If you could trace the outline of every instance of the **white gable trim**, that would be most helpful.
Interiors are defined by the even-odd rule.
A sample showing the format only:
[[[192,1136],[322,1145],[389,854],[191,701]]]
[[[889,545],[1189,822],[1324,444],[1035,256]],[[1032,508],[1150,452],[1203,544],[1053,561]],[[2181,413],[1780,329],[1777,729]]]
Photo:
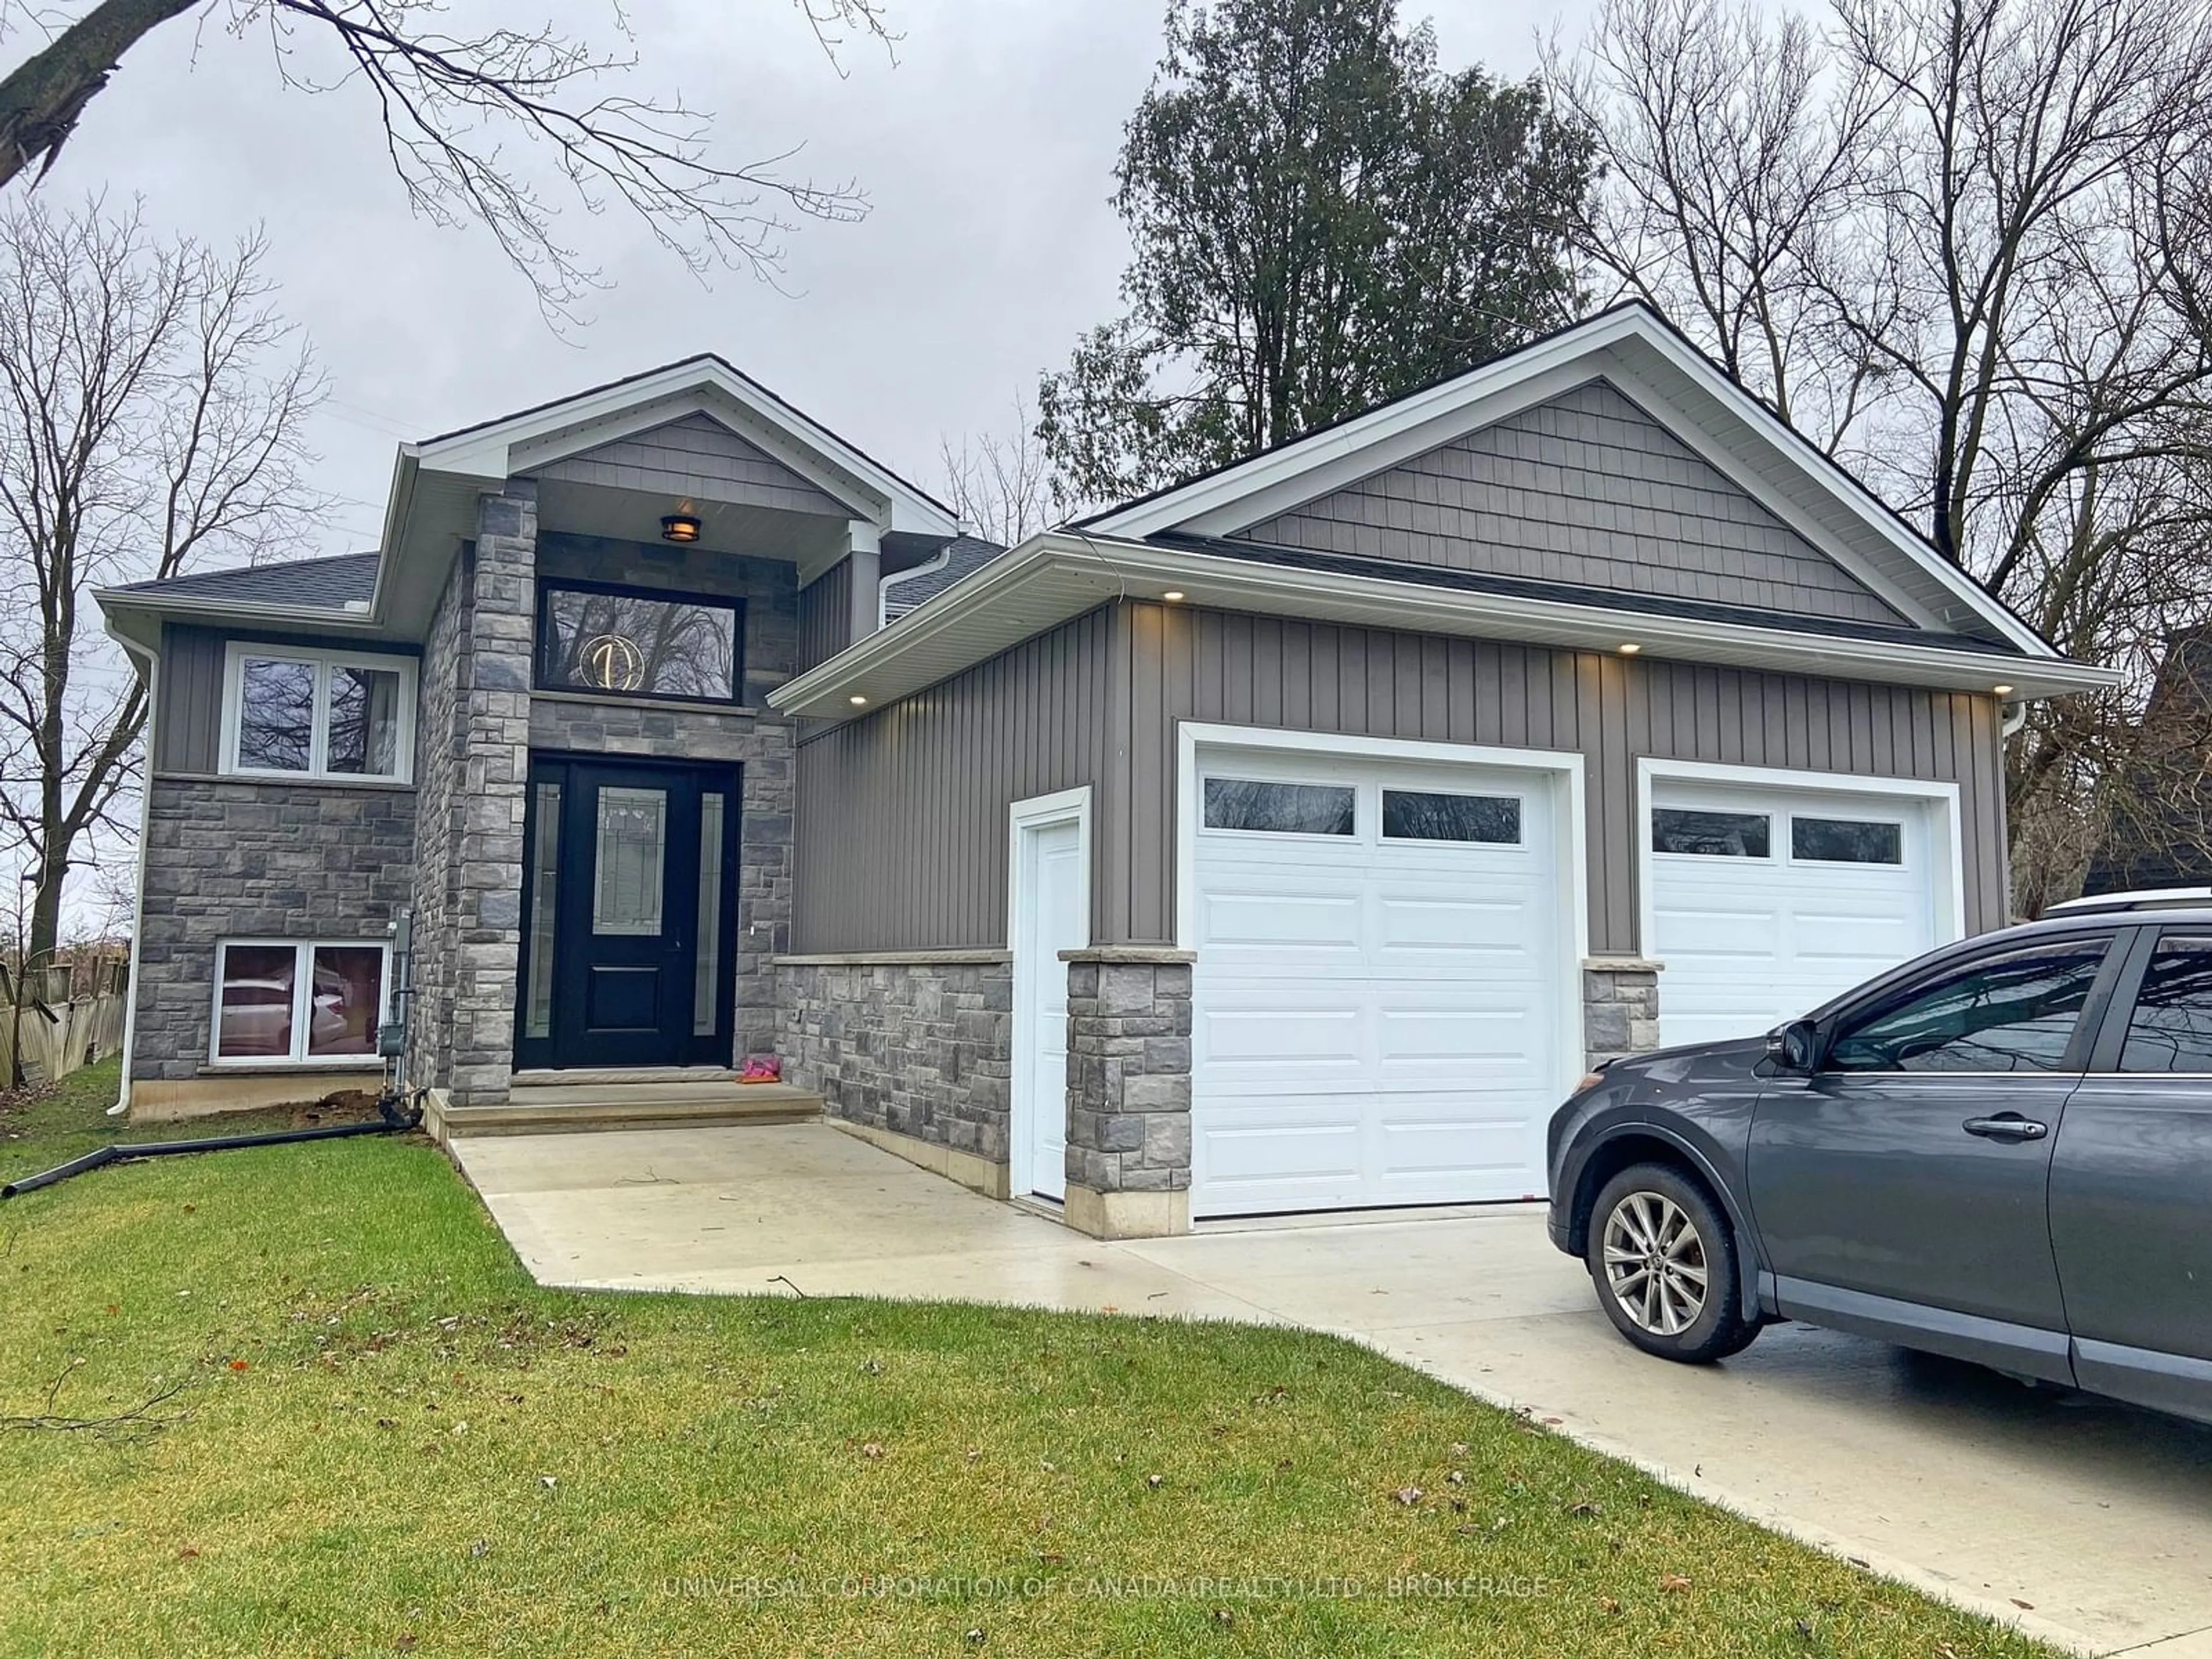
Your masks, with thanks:
[[[1614,309],[1543,341],[1339,425],[1154,497],[1087,520],[1083,527],[1104,535],[1139,538],[1168,531],[1225,536],[1407,461],[1600,377],[1612,381],[1684,443],[1895,609],[1925,628],[1942,626],[1930,607],[1762,478],[1778,471],[1814,489],[1916,572],[2031,657],[2054,657],[2046,643],[1912,532],[1844,474],[1641,304]],[[1651,378],[1651,369],[1672,372],[1723,408],[1736,430],[1723,434],[1689,416]]]
[[[953,536],[959,526],[952,511],[715,359],[698,358],[528,412],[403,449],[423,469],[497,482],[669,423],[694,413],[704,413],[884,530]]]

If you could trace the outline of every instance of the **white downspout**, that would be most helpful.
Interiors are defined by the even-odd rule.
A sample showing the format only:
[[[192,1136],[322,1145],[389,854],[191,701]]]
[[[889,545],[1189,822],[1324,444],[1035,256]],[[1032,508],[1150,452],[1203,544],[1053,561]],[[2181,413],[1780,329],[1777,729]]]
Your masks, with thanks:
[[[137,849],[131,944],[130,951],[118,1101],[106,1112],[110,1117],[125,1115],[130,1104],[135,1046],[136,1009],[139,993],[139,959],[144,922],[148,834],[153,780],[152,750],[159,696],[160,658],[117,634],[110,625],[106,629],[132,658],[144,662],[148,685],[148,706],[144,737],[148,752],[142,796],[139,846]]]

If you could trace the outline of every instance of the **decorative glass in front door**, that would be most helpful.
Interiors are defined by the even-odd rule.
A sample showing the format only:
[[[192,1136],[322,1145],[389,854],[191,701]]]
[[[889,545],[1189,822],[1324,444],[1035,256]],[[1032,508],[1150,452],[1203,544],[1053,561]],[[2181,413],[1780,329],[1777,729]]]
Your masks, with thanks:
[[[519,1068],[730,1064],[734,973],[726,941],[734,926],[734,837],[724,818],[737,783],[732,769],[539,757],[532,764],[515,1060]]]

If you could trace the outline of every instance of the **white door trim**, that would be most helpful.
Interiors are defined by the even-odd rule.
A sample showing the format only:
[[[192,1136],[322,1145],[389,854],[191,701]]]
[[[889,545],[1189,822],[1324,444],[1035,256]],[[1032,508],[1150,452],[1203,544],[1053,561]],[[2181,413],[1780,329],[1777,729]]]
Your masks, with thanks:
[[[1038,1112],[1051,1107],[1030,1098],[1028,1058],[1031,1048],[1030,978],[1039,970],[1066,973],[1065,963],[1024,962],[1024,945],[1030,906],[1029,843],[1037,831],[1073,823],[1077,831],[1079,888],[1077,949],[1090,945],[1093,890],[1091,877],[1091,787],[1085,786],[1013,802],[1009,809],[1007,939],[1012,982],[1008,1147],[1010,1190],[1018,1196],[1028,1190],[1026,1168]],[[1064,1088],[1056,1107],[1064,1120],[1066,1102]]]
[[[1195,950],[1199,751],[1201,747],[1272,750],[1287,754],[1415,763],[1443,767],[1499,768],[1551,774],[1556,878],[1559,885],[1558,914],[1566,921],[1558,966],[1559,1031],[1564,1052],[1555,1060],[1559,1098],[1585,1068],[1581,962],[1589,955],[1588,866],[1583,756],[1579,752],[1244,726],[1183,720],[1177,723],[1175,890],[1176,936],[1178,949]]]
[[[1952,782],[1644,757],[1638,759],[1634,829],[1638,895],[1638,949],[1645,957],[1654,957],[1656,933],[1650,821],[1655,781],[1723,783],[1788,791],[1889,796],[1921,804],[1931,815],[1930,846],[1936,850],[1931,921],[1934,944],[1939,945],[1966,937],[1965,879],[1960,785]]]

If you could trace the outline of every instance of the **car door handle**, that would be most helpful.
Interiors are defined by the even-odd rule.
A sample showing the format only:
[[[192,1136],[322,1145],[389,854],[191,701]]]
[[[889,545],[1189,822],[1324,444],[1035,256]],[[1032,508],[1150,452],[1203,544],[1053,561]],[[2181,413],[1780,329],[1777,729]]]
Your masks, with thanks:
[[[1969,1134],[1988,1139],[2010,1140],[2032,1140],[2044,1139],[2050,1131],[2045,1122],[2027,1119],[2016,1113],[2007,1113],[1992,1116],[1972,1118],[1964,1121],[1961,1127]]]

